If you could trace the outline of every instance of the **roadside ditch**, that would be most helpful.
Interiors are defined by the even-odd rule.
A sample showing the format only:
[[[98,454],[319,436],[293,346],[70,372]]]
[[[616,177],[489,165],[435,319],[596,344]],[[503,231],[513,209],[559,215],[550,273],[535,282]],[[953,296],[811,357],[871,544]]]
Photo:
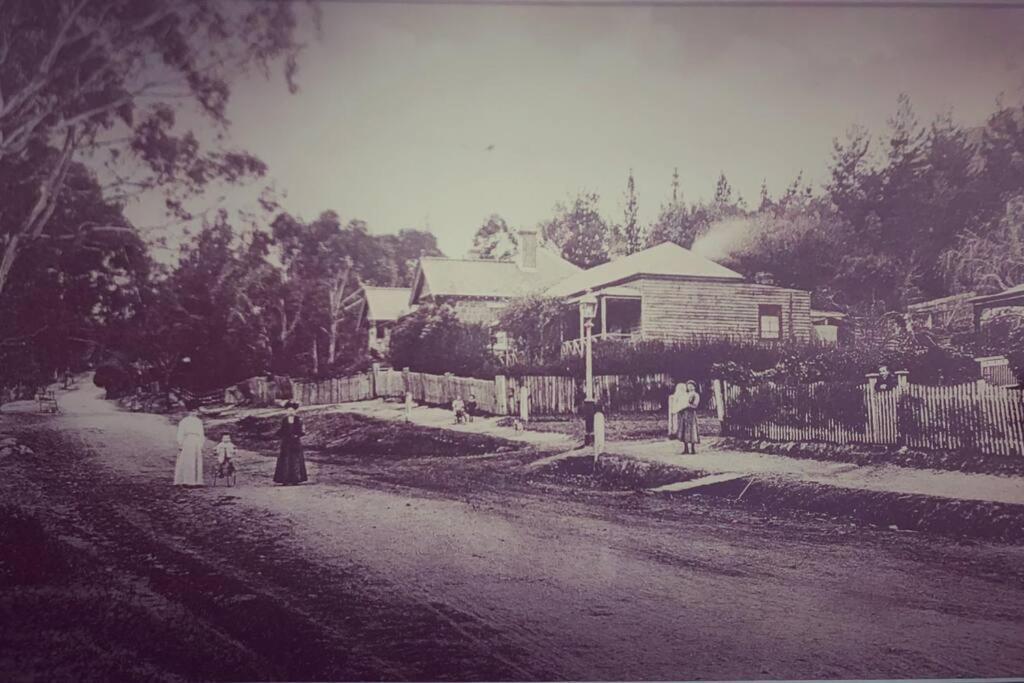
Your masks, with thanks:
[[[538,476],[549,477],[584,488],[614,491],[629,491],[692,501],[707,500],[771,514],[778,514],[787,510],[799,511],[883,529],[941,534],[947,536],[992,540],[1014,544],[1024,542],[1024,506],[1010,504],[843,488],[782,478],[744,477],[677,492],[657,492],[651,490],[675,482],[690,482],[708,476],[706,472],[644,461],[626,456],[606,454],[598,458],[596,471],[592,455],[575,456],[556,461],[538,471]]]

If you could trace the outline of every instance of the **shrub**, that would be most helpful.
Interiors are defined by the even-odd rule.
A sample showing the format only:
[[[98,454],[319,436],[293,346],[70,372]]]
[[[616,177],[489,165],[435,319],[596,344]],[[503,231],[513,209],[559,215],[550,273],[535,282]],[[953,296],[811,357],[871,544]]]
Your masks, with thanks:
[[[109,360],[99,366],[96,370],[93,381],[95,385],[106,390],[106,397],[110,399],[116,399],[131,393],[136,385],[136,377],[132,369],[115,360]]]
[[[401,319],[395,326],[392,332],[390,346],[390,358],[394,367],[407,367],[416,371],[437,374],[449,372],[460,376],[486,378],[492,378],[502,371],[497,367],[491,347],[491,335],[487,328],[479,324],[468,324],[460,321],[451,307],[446,305],[437,306],[427,305],[419,307],[416,312]]]

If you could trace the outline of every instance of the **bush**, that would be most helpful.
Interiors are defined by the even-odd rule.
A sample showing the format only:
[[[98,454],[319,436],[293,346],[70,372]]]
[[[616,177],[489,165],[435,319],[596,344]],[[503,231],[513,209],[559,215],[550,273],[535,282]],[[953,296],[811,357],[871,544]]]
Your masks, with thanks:
[[[106,361],[96,369],[93,381],[96,386],[106,390],[106,398],[111,399],[120,398],[132,392],[136,385],[136,378],[133,370],[116,361]]]
[[[414,313],[403,318],[393,328],[390,345],[390,357],[392,365],[399,368],[406,367],[416,371],[435,374],[450,372],[459,376],[489,379],[502,372],[497,366],[491,347],[491,335],[487,328],[479,324],[468,324],[460,321],[450,306],[423,305]]]

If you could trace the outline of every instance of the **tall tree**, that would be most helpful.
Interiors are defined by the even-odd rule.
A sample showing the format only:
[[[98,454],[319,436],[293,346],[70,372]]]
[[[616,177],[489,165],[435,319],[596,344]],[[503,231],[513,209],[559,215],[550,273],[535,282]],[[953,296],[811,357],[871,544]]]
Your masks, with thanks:
[[[287,80],[293,90],[299,46],[293,36],[297,21],[292,3],[258,3],[243,5],[196,0],[169,3],[156,0],[37,0],[0,3],[0,166],[29,155],[37,162],[31,172],[34,199],[24,211],[0,224],[0,295],[6,288],[15,262],[27,247],[47,235],[57,202],[66,188],[72,162],[100,149],[108,150],[111,161],[120,160],[132,171],[126,176],[118,173],[107,197],[120,198],[133,191],[161,186],[180,193],[199,190],[214,178],[233,180],[264,172],[263,164],[249,154],[223,149],[205,149],[195,134],[176,132],[173,104],[184,98],[193,103],[218,127],[227,124],[226,107],[232,78],[254,66],[265,69],[275,60],[283,58]],[[31,154],[30,147],[47,145],[56,142],[55,154]],[[82,226],[85,239],[100,229],[120,226]]]
[[[134,232],[98,233],[87,243],[77,228],[82,224],[127,224],[119,206],[104,200],[99,183],[87,168],[77,163],[69,165],[66,182],[68,189],[55,204],[48,238],[27,245],[12,270],[12,278],[0,302],[0,387],[16,379],[30,383],[56,371],[80,366],[88,358],[95,358],[99,350],[117,341],[118,334],[137,311],[138,292],[146,279],[149,267],[144,244]],[[0,207],[0,221],[34,201],[31,185],[23,182],[22,166],[18,164],[0,165],[0,185],[5,191]],[[36,148],[28,153],[53,154],[53,150]],[[25,157],[24,168],[30,168],[34,160]]]
[[[625,195],[624,217],[622,229],[623,234],[624,250],[627,255],[635,253],[643,249],[645,241],[645,232],[638,216],[638,202],[635,187],[635,181],[631,170],[628,177]]]
[[[506,260],[514,257],[518,249],[517,240],[503,218],[495,213],[487,218],[474,235],[473,244],[473,252],[481,259]]]
[[[575,198],[570,206],[559,204],[555,207],[555,217],[542,225],[542,234],[546,240],[560,246],[562,257],[582,268],[589,268],[608,261],[609,253],[609,227],[597,210],[599,196],[594,193],[581,192]]]

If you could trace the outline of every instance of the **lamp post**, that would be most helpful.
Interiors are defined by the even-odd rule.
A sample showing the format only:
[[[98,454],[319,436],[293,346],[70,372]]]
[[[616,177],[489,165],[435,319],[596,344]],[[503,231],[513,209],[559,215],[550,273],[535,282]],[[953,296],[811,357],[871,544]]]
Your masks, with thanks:
[[[583,414],[585,421],[585,446],[593,445],[594,435],[594,417],[596,410],[595,399],[593,391],[592,338],[592,332],[597,310],[597,298],[588,291],[579,301],[580,311],[584,322],[585,348],[585,395],[583,409]]]

